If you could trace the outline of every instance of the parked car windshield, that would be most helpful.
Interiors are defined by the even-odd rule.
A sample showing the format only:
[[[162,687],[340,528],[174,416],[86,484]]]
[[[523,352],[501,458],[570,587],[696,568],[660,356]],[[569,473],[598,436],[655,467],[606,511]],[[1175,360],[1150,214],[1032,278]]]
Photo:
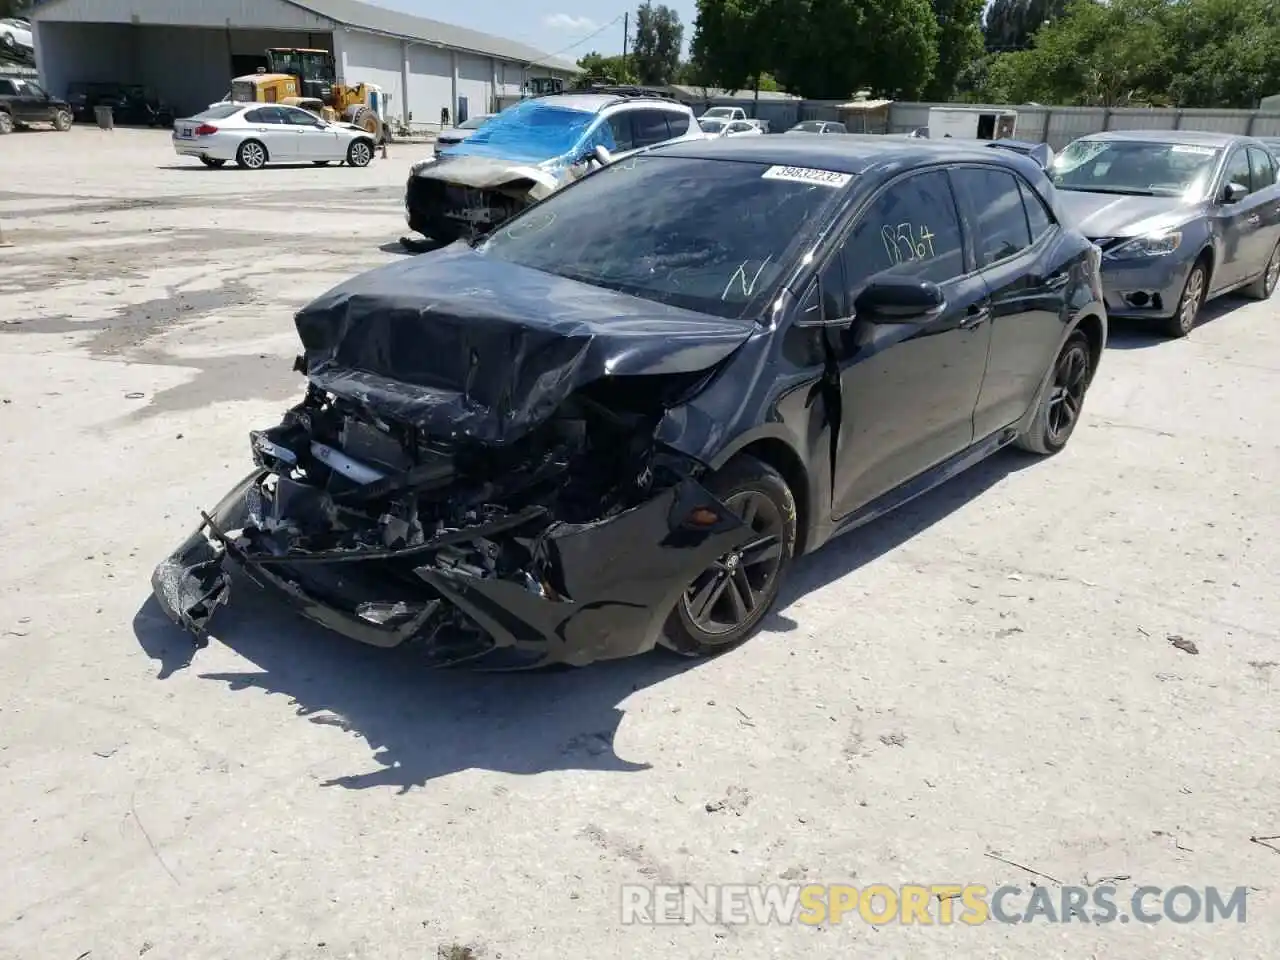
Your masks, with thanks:
[[[543,100],[526,100],[512,106],[493,117],[462,143],[452,149],[452,155],[479,155],[536,161],[562,157],[577,146],[597,117],[596,113],[556,106]]]
[[[45,97],[49,96],[42,86],[34,80],[24,79],[15,79],[14,81],[17,86],[19,94],[24,96]]]
[[[1203,145],[1140,140],[1099,140],[1081,139],[1070,144],[1053,162],[1052,179],[1058,189],[1079,191],[1156,196],[1199,196],[1207,188],[1221,154],[1221,148]]]
[[[724,130],[727,121],[716,118],[701,118],[698,122],[701,129],[707,133],[719,133]]]
[[[649,155],[622,160],[556,193],[494,232],[479,248],[483,255],[655,301],[729,318],[741,317],[758,298],[770,296],[816,228],[840,200],[845,175],[824,175],[754,163]]]

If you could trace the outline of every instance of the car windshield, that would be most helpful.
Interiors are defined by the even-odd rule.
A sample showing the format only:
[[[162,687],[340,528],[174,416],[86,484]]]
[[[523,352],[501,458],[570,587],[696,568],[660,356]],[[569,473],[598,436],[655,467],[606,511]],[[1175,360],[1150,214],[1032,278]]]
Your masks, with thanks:
[[[452,151],[452,155],[479,155],[536,161],[553,159],[567,154],[578,145],[596,118],[596,113],[556,106],[540,100],[526,100],[516,104],[492,118]]]
[[[731,118],[733,115],[733,108],[721,107],[708,109],[702,116],[704,118]]]
[[[741,317],[760,298],[770,296],[819,223],[840,200],[850,176],[754,163],[650,155],[631,158],[609,166],[554,194],[493,233],[479,248],[483,255],[647,299],[729,318]]]
[[[226,103],[213,105],[207,109],[188,118],[192,120],[218,120],[228,118],[247,108],[243,103]]]
[[[44,89],[35,81],[27,79],[17,79],[14,81],[17,86],[20,95],[40,97],[47,97],[48,95]]]
[[[698,121],[700,127],[704,132],[711,133],[719,133],[726,127],[726,121],[715,118],[703,118]]]
[[[796,124],[792,129],[793,131],[808,132],[820,132],[822,128],[822,123],[814,121],[809,121]]]
[[[1138,140],[1081,139],[1070,144],[1053,162],[1052,178],[1056,188],[1064,190],[1155,196],[1199,196],[1207,187],[1221,155],[1221,148],[1194,144]]]

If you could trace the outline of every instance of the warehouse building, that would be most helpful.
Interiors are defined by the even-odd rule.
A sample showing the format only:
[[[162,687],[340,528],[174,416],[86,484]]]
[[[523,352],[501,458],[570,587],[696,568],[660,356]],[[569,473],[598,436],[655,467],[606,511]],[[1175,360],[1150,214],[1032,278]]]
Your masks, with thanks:
[[[36,61],[43,85],[54,95],[64,96],[70,83],[85,82],[144,84],[181,114],[194,112],[227,95],[232,76],[249,74],[266,65],[265,50],[270,47],[312,47],[334,53],[339,82],[378,84],[390,99],[386,115],[419,124],[437,125],[445,108],[453,121],[493,110],[499,102],[519,96],[532,77],[559,77],[567,81],[580,72],[574,63],[549,57],[521,43],[351,0],[44,0],[32,14]]]

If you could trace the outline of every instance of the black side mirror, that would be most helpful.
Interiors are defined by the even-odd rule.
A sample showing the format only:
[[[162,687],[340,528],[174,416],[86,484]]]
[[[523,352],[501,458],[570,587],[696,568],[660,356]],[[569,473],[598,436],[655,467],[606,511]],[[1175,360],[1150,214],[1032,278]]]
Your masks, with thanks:
[[[872,281],[855,300],[855,310],[858,317],[873,323],[902,323],[935,316],[943,310],[946,304],[945,297],[940,287],[932,282],[904,277],[892,276],[883,276]]]
[[[1234,181],[1229,183],[1223,188],[1222,197],[1222,202],[1229,204],[1237,203],[1244,199],[1249,193],[1249,189],[1244,185]]]

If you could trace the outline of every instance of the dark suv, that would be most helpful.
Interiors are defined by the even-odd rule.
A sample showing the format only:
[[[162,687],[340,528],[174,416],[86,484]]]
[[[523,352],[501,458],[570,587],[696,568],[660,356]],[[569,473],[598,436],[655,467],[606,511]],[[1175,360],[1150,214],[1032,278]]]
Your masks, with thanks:
[[[0,77],[0,134],[10,133],[16,125],[51,123],[59,131],[69,130],[74,122],[71,108],[67,101],[51,97],[35,80],[22,77]]]

